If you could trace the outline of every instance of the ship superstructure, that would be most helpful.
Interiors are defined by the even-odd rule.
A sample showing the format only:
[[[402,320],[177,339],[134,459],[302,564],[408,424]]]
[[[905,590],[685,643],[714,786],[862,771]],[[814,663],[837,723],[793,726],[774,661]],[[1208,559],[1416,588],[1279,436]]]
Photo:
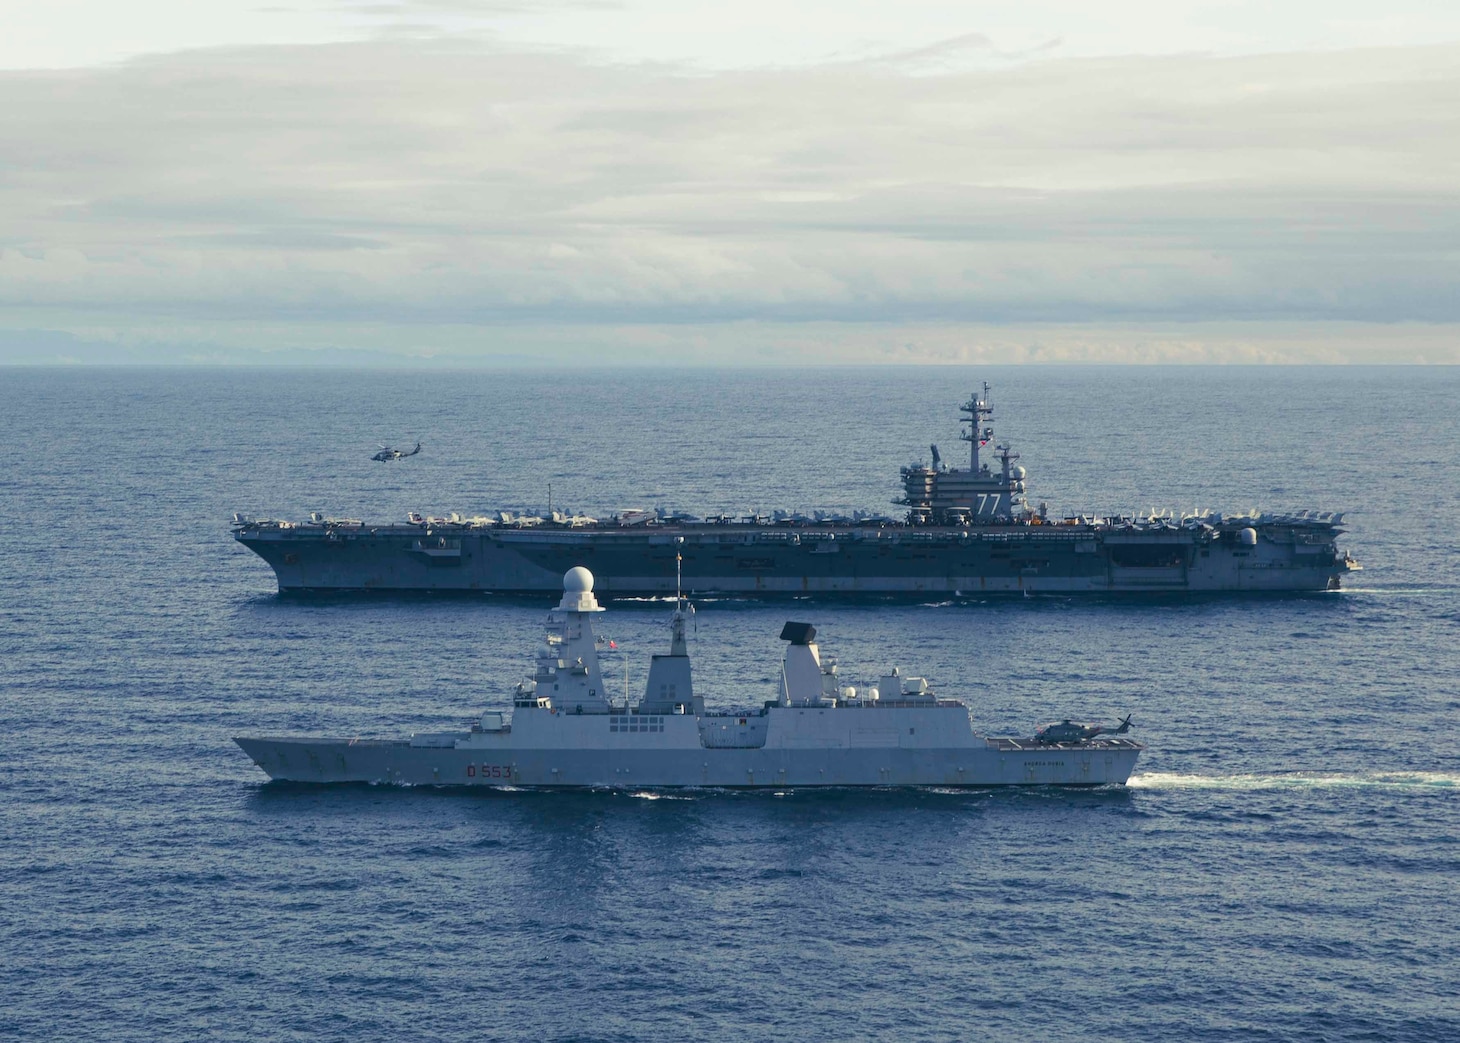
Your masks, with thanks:
[[[592,619],[600,612],[590,570],[575,566],[562,577],[562,599],[548,617],[545,640],[530,677],[512,689],[512,711],[487,710],[476,723],[459,731],[419,732],[400,739],[301,737],[241,737],[235,741],[270,778],[295,782],[553,788],[976,786],[1031,785],[1088,786],[1126,783],[1143,746],[1127,738],[996,738],[975,733],[965,704],[935,694],[926,679],[891,670],[877,685],[860,690],[843,682],[834,663],[822,658],[812,624],[788,621],[779,636],[787,643],[776,694],[753,709],[710,713],[694,690],[685,633],[686,602],[676,598],[669,653],[654,656],[643,695],[637,704],[613,699],[603,677]]]
[[[549,592],[563,572],[577,562],[591,562],[604,594],[668,595],[676,557],[682,557],[686,587],[700,593],[773,594],[921,594],[1319,591],[1339,589],[1343,577],[1360,566],[1337,546],[1343,515],[1322,512],[1103,516],[1072,515],[1056,518],[1026,502],[1027,473],[1008,444],[994,444],[987,384],[961,408],[970,450],[968,470],[947,467],[934,445],[932,461],[902,468],[904,518],[799,514],[703,519],[657,511],[623,511],[604,520],[552,512],[547,517],[410,515],[404,523],[377,524],[314,515],[306,522],[235,518],[233,536],[271,564],[281,592],[398,591]]]
[[[964,471],[943,466],[937,445],[930,446],[933,463],[909,465],[901,470],[905,494],[898,503],[908,506],[907,523],[914,526],[949,526],[1026,524],[1034,520],[1025,500],[1025,469],[1012,463],[1020,457],[1007,444],[994,447],[999,468],[996,472],[980,460],[980,449],[993,442],[992,411],[988,398],[989,384],[983,384],[983,395],[974,395],[961,408],[962,419],[968,426],[959,437],[970,444],[970,467]]]

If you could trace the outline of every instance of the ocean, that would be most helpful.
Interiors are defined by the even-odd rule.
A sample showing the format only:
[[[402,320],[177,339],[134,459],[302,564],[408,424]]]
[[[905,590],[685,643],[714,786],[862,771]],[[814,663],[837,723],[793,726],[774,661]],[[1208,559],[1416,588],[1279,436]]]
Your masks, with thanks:
[[[0,837],[0,1038],[20,1040],[557,1040],[1460,1040],[1460,479],[1460,370],[1436,368],[998,368],[344,372],[202,368],[0,368]],[[849,681],[866,685],[894,664],[968,703],[980,731],[1025,734],[1046,720],[1132,717],[1146,749],[1129,787],[1083,791],[482,792],[272,785],[230,741],[237,734],[305,733],[386,736],[454,727],[510,700],[510,687],[528,672],[548,604],[529,598],[280,598],[270,569],[229,537],[230,514],[402,519],[407,511],[583,510],[670,506],[701,513],[816,508],[894,512],[898,467],[929,455],[962,460],[956,409],[981,380],[993,384],[994,425],[1029,469],[1030,499],[1062,514],[1197,508],[1346,510],[1344,546],[1365,566],[1339,593],[1278,597],[700,601],[691,646],[697,688],[715,708],[756,705],[773,694],[786,619],[812,621]],[[620,601],[601,623],[628,655],[631,691],[669,638],[664,602]],[[376,445],[419,441],[419,457],[376,464]]]

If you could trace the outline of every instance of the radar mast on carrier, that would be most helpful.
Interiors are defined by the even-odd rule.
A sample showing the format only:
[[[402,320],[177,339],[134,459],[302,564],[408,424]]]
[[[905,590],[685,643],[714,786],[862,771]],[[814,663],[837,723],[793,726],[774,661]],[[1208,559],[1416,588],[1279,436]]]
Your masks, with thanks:
[[[996,473],[980,461],[980,449],[993,441],[992,410],[988,398],[990,386],[986,381],[960,409],[961,421],[960,439],[970,443],[970,467],[967,471],[944,467],[934,446],[932,466],[916,464],[901,469],[905,496],[895,502],[909,507],[907,518],[909,525],[957,526],[1022,523],[1029,519],[1030,512],[1025,501],[1025,470],[1012,464],[1019,457],[1006,444],[995,446],[1001,467]]]
[[[960,432],[960,439],[970,443],[970,473],[977,476],[980,472],[979,448],[992,439],[993,433],[992,426],[984,426],[984,421],[992,420],[992,410],[987,397],[991,387],[986,381],[982,385],[982,395],[975,393],[960,409],[961,421],[969,425],[967,430]]]

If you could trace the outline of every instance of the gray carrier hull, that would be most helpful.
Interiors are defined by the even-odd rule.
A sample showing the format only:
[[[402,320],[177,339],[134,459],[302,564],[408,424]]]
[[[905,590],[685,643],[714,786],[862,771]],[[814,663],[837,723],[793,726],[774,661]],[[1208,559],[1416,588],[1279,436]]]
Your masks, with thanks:
[[[588,561],[598,578],[599,592],[611,595],[673,594],[676,552],[682,555],[683,586],[698,593],[777,594],[1061,593],[1321,591],[1335,589],[1355,564],[1335,548],[1339,531],[1331,521],[1297,517],[1239,519],[1213,526],[1081,524],[1065,525],[795,527],[745,524],[575,528],[474,526],[470,524],[240,523],[233,534],[274,568],[280,592],[553,592],[567,567]]]

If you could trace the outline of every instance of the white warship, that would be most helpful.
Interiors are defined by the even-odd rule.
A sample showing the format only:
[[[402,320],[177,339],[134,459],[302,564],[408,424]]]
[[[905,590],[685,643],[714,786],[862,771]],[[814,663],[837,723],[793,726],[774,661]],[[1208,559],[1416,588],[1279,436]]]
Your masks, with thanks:
[[[1093,786],[1126,783],[1143,745],[1121,736],[1129,729],[1129,717],[1114,731],[1063,721],[1026,738],[987,737],[974,731],[964,703],[934,695],[925,679],[893,671],[863,691],[843,684],[834,663],[821,657],[813,625],[788,621],[779,636],[787,642],[778,696],[752,712],[710,713],[693,687],[686,637],[687,602],[676,597],[668,654],[653,656],[644,695],[637,705],[612,700],[600,667],[593,617],[602,611],[593,593],[593,574],[579,565],[565,573],[561,603],[548,614],[546,638],[532,677],[515,686],[512,714],[489,710],[467,730],[417,733],[395,740],[315,737],[239,737],[235,741],[270,778],[297,782],[542,788],[791,787],[911,786],[978,787],[1013,785]]]

